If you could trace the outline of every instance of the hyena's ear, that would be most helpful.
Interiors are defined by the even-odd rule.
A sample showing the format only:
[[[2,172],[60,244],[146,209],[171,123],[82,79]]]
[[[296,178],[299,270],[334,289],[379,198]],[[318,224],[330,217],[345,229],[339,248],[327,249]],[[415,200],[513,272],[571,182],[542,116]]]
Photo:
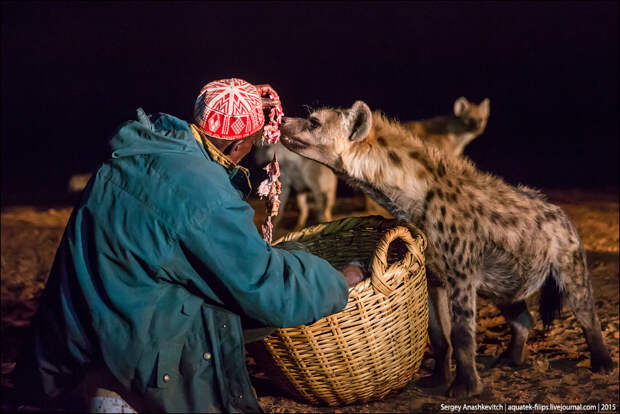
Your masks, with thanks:
[[[372,125],[372,114],[367,104],[362,101],[356,101],[353,105],[348,114],[351,127],[349,138],[350,141],[357,141],[366,138],[370,132]]]
[[[455,116],[459,117],[465,113],[469,108],[470,103],[469,102],[465,97],[460,97],[454,102],[454,106],[453,110]]]
[[[490,114],[490,100],[487,98],[486,98],[481,102],[480,106],[482,113],[485,117],[488,117]]]

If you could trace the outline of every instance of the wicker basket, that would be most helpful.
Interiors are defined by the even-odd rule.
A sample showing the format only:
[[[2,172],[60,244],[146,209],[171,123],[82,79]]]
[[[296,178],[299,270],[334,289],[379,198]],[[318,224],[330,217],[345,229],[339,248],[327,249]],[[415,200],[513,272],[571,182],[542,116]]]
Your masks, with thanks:
[[[349,290],[349,301],[343,311],[324,318],[310,325],[278,330],[262,340],[248,346],[248,351],[270,379],[286,392],[296,398],[312,404],[326,404],[331,406],[360,403],[383,398],[390,393],[405,386],[419,367],[427,344],[428,306],[423,250],[426,246],[425,236],[412,225],[376,216],[364,217],[353,217],[314,226],[284,236],[275,242],[295,240],[305,245],[310,252],[325,259],[338,269],[342,268],[353,260],[358,260],[371,270],[371,276]]]

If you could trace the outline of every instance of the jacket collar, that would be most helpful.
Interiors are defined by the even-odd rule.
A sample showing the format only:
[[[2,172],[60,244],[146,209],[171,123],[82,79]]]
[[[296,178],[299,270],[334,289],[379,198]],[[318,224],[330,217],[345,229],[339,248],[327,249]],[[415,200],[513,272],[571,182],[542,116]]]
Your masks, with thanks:
[[[252,189],[251,183],[249,177],[249,170],[234,163],[229,157],[224,154],[209,140],[207,136],[199,127],[192,123],[190,124],[190,128],[195,138],[203,147],[208,155],[212,160],[220,165],[228,172],[231,183],[243,194],[244,198],[248,197]]]

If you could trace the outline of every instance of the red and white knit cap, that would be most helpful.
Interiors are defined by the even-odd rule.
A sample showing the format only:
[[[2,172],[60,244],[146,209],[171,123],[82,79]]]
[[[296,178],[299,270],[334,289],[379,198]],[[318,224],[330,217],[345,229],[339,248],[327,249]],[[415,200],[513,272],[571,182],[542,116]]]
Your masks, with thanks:
[[[255,86],[241,79],[235,78],[230,78],[211,82],[205,85],[200,92],[194,106],[194,121],[207,135],[217,138],[232,140],[242,139],[255,133],[264,125],[264,119],[261,95]]]

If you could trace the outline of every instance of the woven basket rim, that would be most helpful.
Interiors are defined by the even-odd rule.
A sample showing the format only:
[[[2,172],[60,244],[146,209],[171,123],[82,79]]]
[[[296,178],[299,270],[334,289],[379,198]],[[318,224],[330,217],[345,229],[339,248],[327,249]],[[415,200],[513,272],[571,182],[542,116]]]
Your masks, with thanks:
[[[417,249],[409,249],[409,257],[388,266],[384,262],[385,268],[383,272],[378,272],[374,265],[375,257],[371,266],[371,275],[349,289],[349,296],[356,296],[369,289],[374,289],[377,295],[379,290],[385,295],[389,294],[390,287],[385,282],[390,282],[393,271],[403,265],[403,261],[407,260],[411,261],[414,254],[423,265],[424,257],[423,253],[427,245],[427,239],[424,233],[416,226],[406,221],[395,219],[390,219],[377,215],[357,217],[348,217],[307,227],[298,231],[290,232],[273,242],[274,248],[281,242],[294,240],[301,241],[321,235],[328,235],[354,229],[358,227],[376,227],[383,232],[382,238],[378,241],[377,246],[381,245],[387,233],[398,228],[405,228],[411,236],[411,242],[416,245]],[[382,282],[377,283],[378,279]]]
[[[405,227],[409,229],[414,239],[418,239],[419,247],[423,252],[426,248],[427,244],[427,236],[415,224],[406,221],[390,218],[389,219],[379,215],[368,215],[370,216],[348,217],[318,224],[304,228],[300,230],[287,233],[273,242],[275,248],[278,243],[286,241],[302,239],[306,237],[313,236],[319,233],[326,234],[337,233],[355,228],[364,225],[384,226],[390,228],[394,227],[397,225]],[[387,225],[391,223],[397,223],[394,225]]]

